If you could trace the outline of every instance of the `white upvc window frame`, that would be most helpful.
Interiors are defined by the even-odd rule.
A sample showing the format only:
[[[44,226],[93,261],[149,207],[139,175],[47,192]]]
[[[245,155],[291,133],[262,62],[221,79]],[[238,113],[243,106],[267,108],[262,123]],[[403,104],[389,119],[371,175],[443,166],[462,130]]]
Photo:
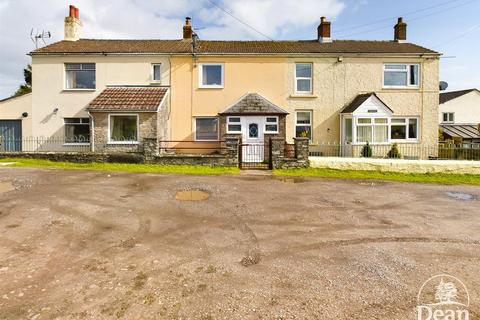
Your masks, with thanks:
[[[442,123],[449,124],[451,124],[455,122],[455,112],[442,112]],[[447,116],[447,120],[445,120],[445,116]],[[452,119],[450,121],[450,114]]]
[[[309,110],[299,109],[300,110],[295,110],[295,114],[294,131],[293,136],[296,137],[297,126],[309,126],[310,128],[310,141],[313,141],[313,110]],[[310,113],[310,123],[308,124],[299,124],[297,121],[297,113],[299,112],[306,112]]]
[[[226,132],[229,134],[242,134],[242,128],[243,130],[242,122],[242,118],[239,116],[229,116],[227,117],[226,128],[227,128]],[[240,130],[238,131],[233,131],[229,129],[229,125],[238,125],[240,126]],[[234,118],[236,119],[240,119],[239,120],[238,122],[233,122],[230,120]]]
[[[267,116],[265,117],[264,126],[264,134],[278,134],[279,132],[279,117],[277,116]],[[267,130],[267,125],[275,125],[277,129],[275,131],[271,131]],[[268,118],[274,118],[275,120],[275,122],[268,122]]]
[[[389,143],[390,139],[390,118],[383,116],[372,117],[364,116],[353,117],[352,125],[354,126],[352,133],[352,136],[355,144],[363,144],[367,142],[370,144],[385,144]],[[358,137],[357,130],[358,127],[371,127],[372,129],[371,135],[371,139],[366,141],[358,141]],[[386,127],[387,131],[387,141],[379,142],[375,141],[375,127]],[[359,119],[368,119],[371,121],[368,123],[359,123]],[[377,123],[376,119],[384,119],[387,121],[383,123]]]
[[[417,142],[419,141],[420,131],[420,119],[421,118],[417,117],[399,116],[397,117],[393,117],[390,119],[389,130],[389,141],[392,142]],[[392,121],[390,121],[395,119],[404,119],[405,121],[406,133],[406,138],[404,139],[395,139],[391,138],[391,127],[394,126],[400,126],[401,124],[396,123],[392,123]],[[410,138],[409,135],[410,135],[409,130],[410,123],[408,122],[413,119],[417,120],[416,121],[416,138]]]
[[[224,78],[225,72],[225,66],[223,62],[204,62],[198,64],[198,76],[199,74],[198,81],[198,87],[204,89],[220,89],[224,88],[224,82],[225,76]],[[220,66],[221,68],[221,84],[219,85],[204,85],[203,82],[203,67],[205,66]]]
[[[312,95],[313,93],[313,63],[311,62],[295,62],[294,67],[294,93],[298,95]],[[311,71],[311,76],[309,77],[298,77],[297,74],[297,65],[302,65],[300,64],[306,65],[310,65]],[[298,80],[309,80],[310,84],[310,90],[308,91],[299,91],[298,88]]]
[[[207,142],[218,141],[219,139],[220,124],[219,122],[220,120],[218,116],[194,116],[193,119],[194,119],[193,123],[193,127],[194,141],[203,142]],[[211,139],[197,139],[197,125],[196,120],[198,119],[217,119],[217,135],[215,140]]]
[[[95,62],[65,62],[64,64],[63,77],[63,91],[80,91],[78,92],[85,91],[87,92],[96,91],[97,85],[97,76],[96,72],[97,70],[97,66]],[[83,70],[83,68],[78,70],[67,70],[67,65],[74,65],[77,64],[81,65],[88,64],[92,64],[95,66],[95,70],[93,70],[95,77],[94,83],[94,87],[92,88],[69,88],[68,85],[68,79],[67,72],[70,71],[79,71]],[[87,69],[85,70],[92,71],[91,69]]]
[[[129,144],[139,144],[140,142],[140,133],[139,128],[140,130],[139,118],[139,114],[127,113],[111,113],[113,114],[108,114],[108,126],[107,130],[108,140],[108,144],[128,145]],[[137,140],[135,141],[113,141],[111,138],[111,130],[112,116],[135,116],[137,121],[137,131],[136,135]]]
[[[382,72],[382,87],[386,89],[419,89],[421,84],[421,65],[418,63],[383,63]],[[407,75],[407,85],[386,85],[385,82],[385,73],[388,72],[405,72]],[[418,79],[417,84],[414,85],[410,84],[411,77],[410,66],[411,66],[414,65],[418,67],[418,73],[417,77]],[[386,69],[386,65],[399,66],[406,66],[406,70],[395,69],[397,70],[391,69]]]
[[[160,63],[152,63],[151,66],[151,83],[161,83],[162,81],[162,64]],[[160,79],[155,79],[155,67],[158,66],[159,68],[159,73]]]

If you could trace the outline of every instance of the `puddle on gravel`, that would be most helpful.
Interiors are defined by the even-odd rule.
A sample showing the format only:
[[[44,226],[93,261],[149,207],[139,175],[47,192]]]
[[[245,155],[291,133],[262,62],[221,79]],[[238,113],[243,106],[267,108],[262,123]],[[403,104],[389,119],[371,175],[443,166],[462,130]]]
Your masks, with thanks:
[[[210,195],[209,193],[204,191],[198,190],[188,190],[186,191],[178,191],[176,194],[175,199],[182,201],[200,201],[208,199]]]
[[[460,192],[446,192],[446,195],[457,200],[470,201],[475,200],[475,196],[474,195]]]
[[[293,178],[284,178],[278,179],[281,181],[287,183],[291,183],[295,184],[297,183],[301,183],[305,182],[305,179],[303,178],[291,177]]]
[[[15,188],[11,182],[0,182],[0,194],[15,190]]]

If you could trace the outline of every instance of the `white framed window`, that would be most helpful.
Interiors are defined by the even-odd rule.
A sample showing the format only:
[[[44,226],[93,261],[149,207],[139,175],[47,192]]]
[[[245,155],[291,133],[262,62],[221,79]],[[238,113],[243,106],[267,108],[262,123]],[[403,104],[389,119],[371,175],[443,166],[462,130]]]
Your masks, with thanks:
[[[383,87],[390,88],[406,88],[411,87],[415,88],[419,87],[420,79],[420,64],[401,64],[389,63],[383,65]]]
[[[64,118],[65,136],[65,144],[88,144],[90,141],[90,118]]]
[[[199,66],[199,88],[224,88],[224,63],[200,63]]]
[[[418,135],[419,127],[418,123],[419,119],[417,118],[391,118],[390,138],[392,141],[403,140],[418,140]]]
[[[96,68],[95,63],[66,63],[65,66],[65,77],[66,81],[65,86],[66,89],[96,89]]]
[[[218,128],[218,117],[195,117],[195,141],[213,141],[218,140],[219,131]]]
[[[442,122],[447,123],[454,123],[454,112],[446,112],[442,113]]]
[[[241,117],[227,117],[227,133],[238,134],[242,133]]]
[[[278,116],[267,116],[265,119],[265,127],[264,132],[267,133],[278,133]]]
[[[161,64],[159,63],[155,63],[151,65],[151,81],[156,83],[160,83],[161,81]]]
[[[310,110],[300,110],[295,112],[295,137],[308,137],[311,141],[312,137],[312,111]]]
[[[388,142],[388,128],[389,124],[388,122],[388,118],[356,118],[356,143],[367,143],[365,142],[373,143],[384,143]]]
[[[111,144],[134,144],[139,142],[139,118],[138,114],[109,114],[108,123],[108,142]]]
[[[312,89],[312,75],[313,63],[295,63],[295,92],[302,94],[312,94],[313,90]]]

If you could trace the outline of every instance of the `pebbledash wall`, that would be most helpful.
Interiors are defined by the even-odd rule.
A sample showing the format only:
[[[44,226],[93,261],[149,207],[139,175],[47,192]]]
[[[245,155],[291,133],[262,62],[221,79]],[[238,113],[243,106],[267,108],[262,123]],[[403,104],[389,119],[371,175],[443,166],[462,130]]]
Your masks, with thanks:
[[[342,55],[341,63],[338,55],[317,55],[296,57],[282,56],[203,56],[190,57],[182,56],[172,56],[171,61],[172,104],[175,109],[171,119],[172,135],[173,140],[194,140],[194,118],[204,116],[215,116],[236,101],[247,92],[257,92],[288,112],[285,131],[287,139],[290,143],[295,135],[295,110],[310,110],[313,114],[313,142],[340,142],[340,121],[339,112],[360,93],[375,92],[394,112],[394,116],[415,116],[420,118],[420,139],[413,144],[436,145],[438,141],[438,104],[439,58],[434,56],[418,56],[368,54]],[[383,87],[383,67],[384,63],[420,63],[420,86],[416,88],[388,89]],[[198,71],[200,65],[205,62],[224,63],[224,88],[199,88]],[[313,63],[313,95],[296,95],[294,88],[294,71],[296,62],[306,62]]]

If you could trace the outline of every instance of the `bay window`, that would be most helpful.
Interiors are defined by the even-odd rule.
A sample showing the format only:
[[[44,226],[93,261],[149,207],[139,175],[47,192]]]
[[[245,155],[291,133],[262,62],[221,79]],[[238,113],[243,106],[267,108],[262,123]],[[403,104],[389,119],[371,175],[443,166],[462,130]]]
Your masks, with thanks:
[[[419,87],[419,64],[384,64],[383,73],[383,87]]]
[[[366,143],[381,144],[400,141],[410,141],[414,142],[418,140],[419,136],[419,119],[414,117],[397,117],[393,118],[387,117],[369,117],[365,115],[364,116],[352,117],[347,117],[343,118],[343,141],[347,143],[351,142],[358,143]]]
[[[357,137],[356,142],[363,143],[369,142],[380,143],[384,143],[388,142],[388,118],[358,118],[356,123],[357,127]]]
[[[418,139],[418,118],[391,118],[391,140],[414,140]]]

